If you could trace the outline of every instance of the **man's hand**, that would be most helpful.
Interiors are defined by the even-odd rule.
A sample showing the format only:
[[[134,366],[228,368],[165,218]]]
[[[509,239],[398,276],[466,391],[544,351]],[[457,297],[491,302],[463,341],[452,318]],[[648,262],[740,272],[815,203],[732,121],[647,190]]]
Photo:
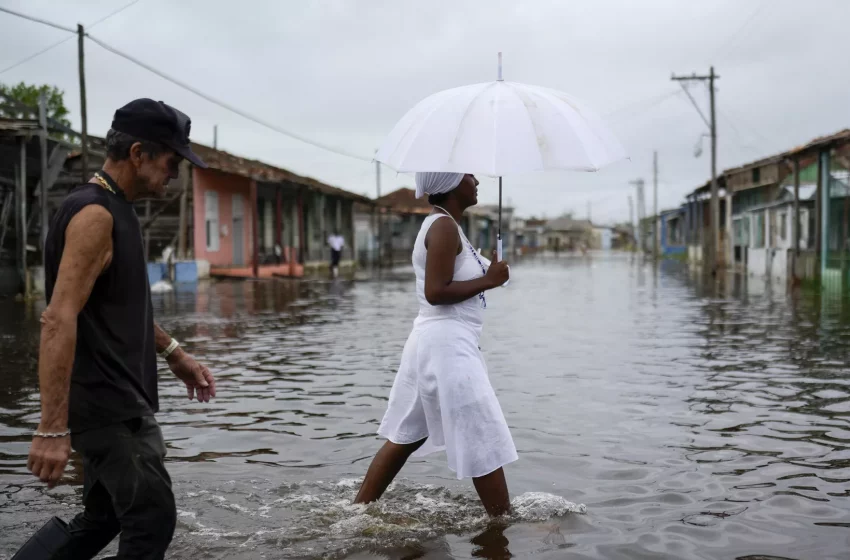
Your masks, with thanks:
[[[70,436],[59,438],[49,438],[34,436],[29,454],[27,466],[30,471],[43,482],[47,483],[49,488],[54,488],[61,478],[67,465],[71,451]]]
[[[204,366],[197,363],[193,357],[178,347],[168,358],[167,361],[171,370],[178,378],[184,382],[187,388],[188,399],[192,400],[197,392],[197,398],[199,402],[207,402],[216,395],[214,378],[211,372]]]

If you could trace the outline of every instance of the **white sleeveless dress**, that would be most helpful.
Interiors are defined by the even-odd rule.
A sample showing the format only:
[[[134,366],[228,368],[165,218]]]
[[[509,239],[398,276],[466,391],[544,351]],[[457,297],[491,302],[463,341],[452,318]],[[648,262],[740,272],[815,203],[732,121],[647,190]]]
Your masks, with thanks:
[[[439,218],[452,219],[444,214],[434,214],[426,218],[415,242],[412,258],[416,277],[416,289],[420,310],[402,354],[401,363],[390,394],[388,408],[377,433],[396,444],[407,444],[428,439],[414,455],[419,456],[446,450],[449,468],[456,473],[458,479],[483,476],[518,459],[514,443],[488,376],[487,368],[479,347],[483,323],[483,310],[478,296],[456,305],[431,306],[424,296],[426,254],[425,239],[430,226]],[[464,250],[456,258],[453,279],[458,282],[483,277],[482,267],[476,259],[462,230],[458,228]]]

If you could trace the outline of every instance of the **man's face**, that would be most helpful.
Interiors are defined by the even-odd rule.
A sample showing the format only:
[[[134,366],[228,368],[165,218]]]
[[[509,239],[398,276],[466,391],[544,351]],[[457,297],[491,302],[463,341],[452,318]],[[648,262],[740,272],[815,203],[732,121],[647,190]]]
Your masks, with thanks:
[[[138,196],[152,196],[158,198],[164,197],[169,182],[179,177],[179,167],[182,157],[171,150],[167,150],[154,157],[140,151],[137,155],[132,152],[140,148],[140,143],[138,148],[134,145],[131,152],[136,168],[137,190]]]

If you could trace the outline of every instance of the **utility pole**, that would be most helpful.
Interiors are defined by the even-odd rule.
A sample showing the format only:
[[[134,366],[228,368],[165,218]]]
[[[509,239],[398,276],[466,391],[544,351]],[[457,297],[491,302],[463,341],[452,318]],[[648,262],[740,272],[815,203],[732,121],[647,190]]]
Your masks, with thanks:
[[[674,74],[671,79],[679,82],[703,119],[710,129],[711,145],[711,198],[710,203],[711,225],[711,232],[707,246],[708,257],[707,261],[714,275],[719,267],[719,254],[720,242],[719,238],[720,228],[719,198],[716,167],[717,151],[716,117],[715,102],[715,92],[714,81],[720,77],[715,74],[713,65],[708,75],[677,76]],[[684,85],[684,83],[693,81],[708,82],[710,98],[710,119],[706,119],[699,107]]]
[[[644,185],[645,183],[643,179],[637,179],[629,182],[636,187],[636,194],[637,198],[636,203],[637,223],[638,247],[641,253],[643,250],[646,236],[644,230],[645,207],[644,190]]]
[[[40,132],[39,136],[40,146],[40,173],[41,181],[40,204],[40,235],[42,258],[42,265],[45,266],[45,248],[48,225],[48,186],[47,182],[48,138],[47,111],[46,94],[42,91],[39,96],[39,120]]]
[[[592,223],[592,201],[588,200],[587,205],[587,218],[588,222]]]
[[[628,197],[629,215],[629,223],[631,234],[633,239],[636,239],[635,235],[634,214],[634,207],[633,198],[630,194]]]
[[[378,264],[379,268],[383,268],[383,260],[382,256],[383,252],[383,220],[382,209],[377,205],[378,219],[377,229],[378,241]],[[376,160],[375,162],[376,182],[376,201],[381,198],[381,173],[380,162]]]
[[[213,136],[213,149],[217,149],[218,129],[217,125],[214,125]]]
[[[657,260],[660,250],[660,233],[658,230],[658,225],[660,220],[658,210],[658,153],[656,149],[653,154],[653,222],[652,226],[653,246],[653,258]]]
[[[78,32],[78,54],[79,80],[81,107],[81,181],[84,183],[89,180],[88,173],[88,150],[87,127],[87,110],[84,57],[84,44],[85,32],[82,24],[78,24],[77,28]]]

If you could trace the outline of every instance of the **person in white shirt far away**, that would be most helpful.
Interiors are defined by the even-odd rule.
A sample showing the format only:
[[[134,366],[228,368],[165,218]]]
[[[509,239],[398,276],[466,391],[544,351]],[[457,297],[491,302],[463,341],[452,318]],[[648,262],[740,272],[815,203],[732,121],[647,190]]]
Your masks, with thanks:
[[[333,277],[337,277],[342,251],[345,245],[344,237],[336,230],[334,230],[333,234],[329,236],[328,241],[331,251],[331,272]]]

